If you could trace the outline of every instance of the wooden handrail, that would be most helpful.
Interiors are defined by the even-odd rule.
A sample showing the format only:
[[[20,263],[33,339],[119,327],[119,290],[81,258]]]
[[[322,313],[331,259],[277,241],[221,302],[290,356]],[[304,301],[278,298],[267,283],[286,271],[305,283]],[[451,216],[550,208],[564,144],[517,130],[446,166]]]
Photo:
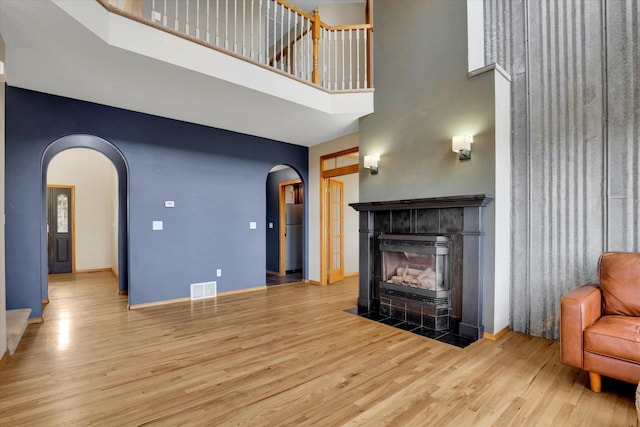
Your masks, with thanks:
[[[296,13],[303,16],[309,20],[313,20],[314,19],[314,15],[310,14],[303,10],[298,8],[295,6],[288,3],[284,0],[275,0],[277,4],[279,4],[284,7],[291,10]]]
[[[362,30],[366,30],[373,29],[373,24],[357,24],[349,25],[333,26],[327,25],[321,22],[320,25],[323,29],[330,31]],[[286,56],[286,52],[290,49],[292,45],[300,40],[309,33],[309,30],[306,30],[299,35],[295,40],[291,41],[290,45],[282,49],[282,51],[277,53],[275,57],[276,62],[280,60],[284,56]],[[271,65],[274,61],[274,59],[272,56],[269,61]]]
[[[366,35],[374,30],[372,23],[332,26],[322,22],[317,8],[312,15],[283,0],[265,0],[273,5],[282,7],[290,11],[288,15],[294,14],[299,15],[295,22],[302,17],[303,27],[293,40],[289,39],[285,47],[283,40],[277,43],[274,39],[273,49],[262,49],[258,51],[258,62],[254,56],[253,41],[251,41],[251,55],[245,55],[244,32],[242,38],[242,55],[236,48],[228,49],[226,43],[226,32],[224,48],[218,41],[217,31],[215,44],[209,41],[208,22],[207,27],[206,39],[197,35],[197,25],[195,38],[187,27],[186,32],[178,31],[178,2],[175,11],[176,17],[174,29],[167,25],[167,9],[163,15],[154,8],[151,18],[143,16],[145,0],[95,0],[110,11],[208,47],[227,52],[231,55],[265,66],[270,65],[276,71],[305,82],[319,86],[329,91],[340,91],[338,75],[342,76],[342,90],[355,90],[371,88],[370,44],[371,39]],[[364,77],[353,80],[351,64],[346,69],[343,64],[341,69],[334,69],[333,78],[320,69],[321,61],[326,71],[326,60],[332,62],[332,57],[320,59],[320,41],[325,39],[323,31],[332,32],[343,32],[341,38],[343,48],[345,41],[345,32],[349,33],[347,43],[352,43],[351,34],[352,30],[365,32],[363,36],[366,41],[364,60]],[[296,59],[298,52],[297,43],[304,38],[311,36],[311,46],[304,45],[305,55]],[[356,57],[357,65],[355,69],[357,78],[362,62]],[[298,74],[301,63],[304,63],[304,76]],[[164,24],[159,23],[162,15],[164,19]],[[360,40],[361,33],[353,40]],[[360,81],[364,81],[364,86],[360,86]],[[281,49],[276,52],[279,43]],[[355,80],[355,88],[351,86]],[[250,36],[253,37],[253,29]],[[355,61],[352,57],[349,61]],[[238,0],[243,2],[248,0]]]
[[[322,28],[323,28],[330,31],[353,30],[357,30],[361,29],[365,30],[369,29],[373,29],[373,25],[371,24],[356,24],[350,25],[332,26],[321,23]]]

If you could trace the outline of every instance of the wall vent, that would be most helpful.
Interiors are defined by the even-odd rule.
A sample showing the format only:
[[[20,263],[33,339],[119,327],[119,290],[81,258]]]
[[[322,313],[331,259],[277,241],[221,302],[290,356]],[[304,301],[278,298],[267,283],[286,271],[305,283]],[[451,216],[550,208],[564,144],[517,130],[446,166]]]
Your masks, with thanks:
[[[211,282],[207,282],[191,284],[191,300],[196,300],[216,297],[217,293],[217,284],[216,280]]]

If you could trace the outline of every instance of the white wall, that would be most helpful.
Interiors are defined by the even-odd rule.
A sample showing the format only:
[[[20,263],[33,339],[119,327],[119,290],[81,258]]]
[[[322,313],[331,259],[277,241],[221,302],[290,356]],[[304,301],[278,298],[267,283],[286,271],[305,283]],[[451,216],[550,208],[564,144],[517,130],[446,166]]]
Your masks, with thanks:
[[[501,72],[494,72],[495,84],[495,115],[496,119],[495,130],[496,179],[495,184],[495,255],[494,309],[493,330],[497,332],[510,325],[511,275],[511,235],[511,144],[511,81]]]
[[[357,203],[359,200],[359,175],[357,173],[341,176],[336,178],[344,183],[344,258],[344,271],[345,275],[350,275],[359,272],[359,226],[358,221],[359,217],[358,212],[349,206],[350,203]]]
[[[340,151],[348,148],[357,147],[359,144],[359,133],[353,133],[309,148],[309,167],[308,171],[309,175],[308,198],[309,205],[308,210],[310,212],[309,221],[309,266],[308,279],[316,282],[320,282],[320,181],[320,156]],[[345,214],[349,208],[345,207]],[[347,231],[345,226],[345,234]]]
[[[329,25],[334,26],[348,25],[365,24],[365,6],[364,2],[355,3],[335,4],[322,4],[318,6],[318,11],[322,22]]]
[[[484,0],[467,0],[467,36],[468,50],[467,59],[469,72],[481,68],[485,65],[484,50]]]
[[[70,185],[75,186],[75,231],[76,271],[99,269],[114,268],[113,261],[114,241],[117,250],[117,237],[113,237],[114,229],[113,224],[117,222],[117,197],[116,172],[114,166],[105,156],[96,151],[88,149],[72,149],[63,152],[54,157],[50,163],[47,174],[47,184],[52,185]]]

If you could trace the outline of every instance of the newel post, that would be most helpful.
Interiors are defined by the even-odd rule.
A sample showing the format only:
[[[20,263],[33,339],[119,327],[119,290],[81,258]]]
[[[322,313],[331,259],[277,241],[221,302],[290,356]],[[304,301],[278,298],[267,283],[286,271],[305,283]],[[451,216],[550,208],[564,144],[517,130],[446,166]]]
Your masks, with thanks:
[[[320,84],[320,74],[318,64],[318,56],[319,48],[318,48],[320,36],[320,19],[318,9],[314,9],[314,16],[312,29],[313,49],[313,58],[312,79],[312,83],[316,84]]]
[[[143,0],[131,0],[130,5],[131,10],[129,12],[135,16],[139,17],[143,17],[143,13],[144,5]],[[127,2],[125,2],[125,5],[127,5]]]

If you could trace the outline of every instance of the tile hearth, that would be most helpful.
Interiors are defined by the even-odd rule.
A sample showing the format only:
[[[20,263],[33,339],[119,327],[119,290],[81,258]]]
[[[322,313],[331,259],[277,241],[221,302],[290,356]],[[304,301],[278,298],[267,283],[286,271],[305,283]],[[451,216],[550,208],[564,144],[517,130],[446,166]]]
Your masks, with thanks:
[[[439,331],[408,322],[382,315],[378,311],[364,312],[359,312],[357,306],[344,311],[355,315],[413,333],[419,335],[461,348],[464,348],[476,341],[475,339],[459,335],[453,329]]]

